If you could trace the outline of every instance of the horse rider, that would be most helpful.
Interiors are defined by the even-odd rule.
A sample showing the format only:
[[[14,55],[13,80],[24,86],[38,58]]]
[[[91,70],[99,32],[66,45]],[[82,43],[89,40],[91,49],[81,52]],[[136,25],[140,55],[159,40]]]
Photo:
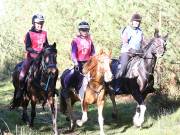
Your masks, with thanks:
[[[119,91],[120,86],[119,82],[120,83],[118,79],[124,77],[126,69],[128,62],[132,56],[133,57],[136,54],[142,54],[142,45],[144,45],[144,38],[143,33],[140,27],[140,26],[142,19],[141,15],[137,13],[136,13],[132,15],[131,20],[131,25],[124,28],[122,32],[122,40],[121,55],[119,60],[120,64],[119,64],[117,72],[115,76],[116,80],[115,85],[115,91]]]
[[[77,75],[77,79],[78,85],[76,90],[79,91],[81,87],[83,80],[83,75],[81,74],[82,72],[83,66],[90,58],[92,56],[95,54],[95,50],[91,35],[90,34],[89,32],[90,28],[89,24],[85,21],[81,21],[78,26],[79,34],[74,38],[73,39],[71,43],[71,57],[74,64],[75,74]]]
[[[38,13],[38,14],[33,15],[32,20],[32,26],[30,30],[26,34],[24,42],[26,47],[26,57],[24,61],[23,60],[22,68],[19,75],[19,89],[16,94],[15,97],[15,99],[18,99],[22,97],[25,83],[25,77],[31,65],[33,60],[37,58],[42,51],[46,44],[47,45],[48,45],[47,32],[42,29],[44,24],[44,17],[43,15]]]

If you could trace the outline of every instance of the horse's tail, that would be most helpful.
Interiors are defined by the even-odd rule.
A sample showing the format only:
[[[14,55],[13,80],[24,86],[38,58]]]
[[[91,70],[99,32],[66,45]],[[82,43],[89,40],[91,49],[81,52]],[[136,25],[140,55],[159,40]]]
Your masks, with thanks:
[[[12,81],[14,88],[13,96],[10,102],[9,110],[10,109],[11,110],[15,109],[15,108],[20,106],[20,102],[22,102],[20,100],[16,100],[15,97],[17,92],[19,88],[19,70],[20,64],[17,64],[12,73]]]

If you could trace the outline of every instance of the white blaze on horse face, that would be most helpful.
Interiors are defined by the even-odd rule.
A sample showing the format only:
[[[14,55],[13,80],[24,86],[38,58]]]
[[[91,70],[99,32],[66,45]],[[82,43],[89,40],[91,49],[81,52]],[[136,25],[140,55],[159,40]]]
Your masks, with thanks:
[[[112,81],[112,75],[113,77],[110,67],[110,63],[111,59],[108,57],[109,58],[105,58],[102,64],[103,64],[104,76],[104,80],[105,82],[109,82]]]

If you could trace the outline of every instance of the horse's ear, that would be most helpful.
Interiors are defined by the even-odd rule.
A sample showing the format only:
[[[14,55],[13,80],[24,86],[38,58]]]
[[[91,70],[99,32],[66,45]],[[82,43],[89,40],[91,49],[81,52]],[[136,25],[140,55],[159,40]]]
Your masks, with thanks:
[[[55,48],[56,48],[56,42],[54,42],[52,46]]]
[[[47,43],[43,43],[43,46],[47,48],[48,46],[49,48],[49,44]]]
[[[157,28],[155,28],[154,37],[156,38],[160,37],[159,34],[159,29]]]
[[[112,54],[112,49],[110,49],[109,51],[109,55],[111,58]]]
[[[99,55],[102,55],[104,51],[103,51],[102,47],[99,52]]]

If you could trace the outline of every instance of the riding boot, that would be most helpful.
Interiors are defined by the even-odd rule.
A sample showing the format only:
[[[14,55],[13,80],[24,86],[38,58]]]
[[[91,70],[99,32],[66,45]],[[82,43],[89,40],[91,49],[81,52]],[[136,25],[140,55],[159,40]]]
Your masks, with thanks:
[[[120,85],[119,79],[115,79],[114,82],[114,92],[117,93],[120,89],[119,85]]]
[[[129,53],[122,53],[120,59],[120,64],[118,66],[117,71],[115,77],[116,79],[120,78],[124,75],[126,68],[127,65],[130,58],[131,57],[127,54]]]
[[[16,94],[15,99],[19,99],[23,96],[24,88],[24,84],[25,82],[24,81],[20,81],[19,86],[19,88]]]

